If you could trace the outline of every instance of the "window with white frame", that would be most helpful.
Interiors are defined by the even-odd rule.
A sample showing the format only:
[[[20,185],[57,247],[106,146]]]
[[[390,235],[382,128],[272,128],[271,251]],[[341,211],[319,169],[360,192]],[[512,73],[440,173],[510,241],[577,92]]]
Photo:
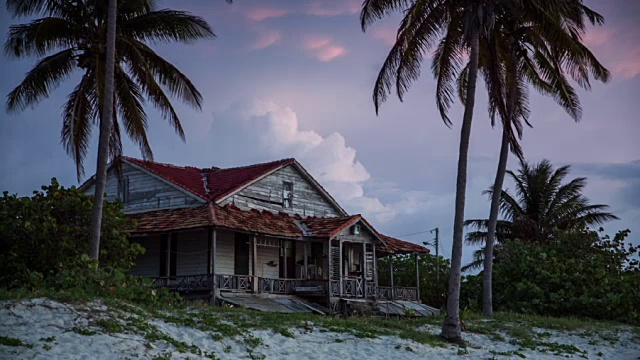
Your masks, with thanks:
[[[292,206],[293,194],[293,183],[288,181],[283,181],[283,199],[282,206],[285,208],[291,208]]]

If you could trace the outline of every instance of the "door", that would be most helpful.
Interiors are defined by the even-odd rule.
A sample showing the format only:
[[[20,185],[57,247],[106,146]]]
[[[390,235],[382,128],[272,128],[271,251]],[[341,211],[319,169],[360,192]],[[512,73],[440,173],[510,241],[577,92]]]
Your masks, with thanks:
[[[239,233],[235,233],[235,248],[234,275],[249,275],[250,248],[250,235],[246,234]]]
[[[295,242],[286,240],[282,240],[282,246],[280,250],[279,269],[279,278],[295,278]]]

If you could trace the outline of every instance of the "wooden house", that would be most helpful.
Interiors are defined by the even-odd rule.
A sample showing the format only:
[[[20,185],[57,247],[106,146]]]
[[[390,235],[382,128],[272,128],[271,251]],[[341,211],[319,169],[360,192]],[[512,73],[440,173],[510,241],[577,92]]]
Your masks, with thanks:
[[[218,302],[247,302],[247,293],[254,299],[280,297],[308,304],[315,304],[325,312],[343,311],[349,302],[365,302],[402,301],[418,303],[419,287],[378,287],[377,258],[398,254],[423,254],[429,251],[424,247],[380,234],[362,215],[349,215],[337,202],[294,158],[235,168],[202,168],[179,166],[123,157],[119,174],[112,166],[109,170],[106,191],[107,200],[121,199],[126,214],[138,224],[131,236],[148,250],[137,261],[133,274],[154,279],[158,286],[167,286],[186,294],[203,294]],[[88,194],[93,194],[94,179],[90,178],[80,189]]]

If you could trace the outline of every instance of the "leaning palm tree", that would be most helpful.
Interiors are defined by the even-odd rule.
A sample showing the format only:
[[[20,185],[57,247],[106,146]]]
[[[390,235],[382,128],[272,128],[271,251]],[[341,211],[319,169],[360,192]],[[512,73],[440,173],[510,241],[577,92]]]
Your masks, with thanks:
[[[365,0],[362,5],[361,24],[363,31],[374,22],[395,11],[403,11],[404,15],[397,33],[397,38],[384,63],[376,81],[373,94],[376,112],[395,87],[400,100],[412,83],[418,79],[424,54],[435,48],[432,64],[432,70],[437,81],[436,102],[442,118],[446,125],[450,126],[451,122],[447,114],[454,98],[455,81],[461,65],[468,53],[469,65],[465,81],[465,106],[461,130],[456,187],[456,195],[451,267],[447,311],[441,334],[445,339],[455,342],[461,341],[459,302],[466,188],[468,151],[475,98],[476,83],[478,70],[480,38],[490,32],[494,21],[494,8],[489,0],[478,1],[464,0]]]
[[[537,164],[522,162],[518,173],[506,171],[515,184],[515,194],[511,194],[508,190],[501,190],[500,195],[500,213],[504,219],[498,221],[495,241],[498,245],[507,241],[515,239],[532,242],[547,243],[556,241],[558,232],[578,231],[586,226],[599,225],[619,218],[607,211],[608,205],[593,204],[582,194],[587,178],[581,177],[566,181],[571,166],[564,166],[554,169],[547,159]],[[464,223],[475,230],[466,234],[466,242],[471,245],[479,245],[485,243],[488,237],[489,219],[472,219]],[[474,254],[474,262],[464,267],[470,269],[481,267],[485,253],[481,250]],[[493,188],[484,192],[492,197]]]
[[[489,107],[492,118],[498,113],[502,119],[503,131],[498,167],[493,188],[501,190],[505,178],[509,147],[522,160],[522,152],[516,140],[522,135],[523,123],[529,124],[529,84],[544,95],[552,96],[576,122],[580,120],[581,108],[577,94],[566,78],[570,77],[584,89],[590,89],[589,72],[595,79],[605,82],[609,79],[609,72],[581,42],[581,37],[585,31],[585,24],[588,20],[593,25],[602,25],[604,18],[583,5],[581,0],[562,0],[554,4],[548,3],[556,6],[556,11],[543,11],[535,6],[536,1],[522,2],[507,1],[501,4],[507,16],[498,17],[494,32],[481,46],[480,70],[486,83],[490,100]],[[496,191],[492,197],[484,259],[483,313],[492,315],[492,271],[493,245],[496,232],[500,191]],[[513,137],[513,131],[519,136]]]
[[[63,109],[62,144],[75,161],[78,179],[82,176],[93,125],[100,122],[100,137],[97,173],[97,185],[105,184],[107,157],[114,159],[122,152],[120,128],[122,124],[128,136],[138,144],[144,158],[152,159],[153,155],[146,133],[148,124],[144,106],[147,100],[160,111],[184,141],[184,134],[179,118],[166,92],[197,109],[201,107],[202,97],[190,80],[175,67],[153,51],[149,44],[161,42],[178,42],[189,43],[199,39],[215,37],[209,25],[201,18],[185,12],[166,9],[156,9],[154,0],[123,0],[117,6],[114,0],[107,2],[92,0],[73,2],[57,0],[8,0],[7,7],[16,15],[40,14],[44,16],[29,23],[12,26],[4,48],[7,54],[20,58],[34,55],[40,57],[34,68],[26,74],[25,79],[7,97],[7,111],[20,111],[38,104],[75,71],[83,72],[82,78],[68,97]],[[96,186],[96,195],[92,220],[92,238],[90,255],[97,260],[103,190]],[[118,59],[113,65],[110,61],[111,57]],[[114,23],[117,18],[117,31]]]

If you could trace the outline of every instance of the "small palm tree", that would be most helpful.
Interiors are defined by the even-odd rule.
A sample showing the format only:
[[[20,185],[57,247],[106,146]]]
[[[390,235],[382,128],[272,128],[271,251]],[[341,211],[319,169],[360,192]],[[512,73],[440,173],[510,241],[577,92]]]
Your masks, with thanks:
[[[515,192],[513,196],[507,189],[500,192],[500,213],[503,219],[498,222],[496,234],[497,251],[499,254],[499,244],[514,239],[526,241],[545,243],[556,241],[556,235],[559,231],[563,232],[580,230],[585,226],[599,225],[619,218],[608,211],[608,205],[593,204],[582,194],[587,178],[579,177],[566,182],[565,178],[569,175],[570,165],[554,169],[547,159],[537,164],[522,162],[518,173],[506,171],[515,184]],[[465,225],[475,230],[466,234],[466,242],[471,245],[484,244],[487,239],[489,219],[466,220]],[[469,269],[481,267],[484,255],[483,249],[474,253],[474,261],[464,268]],[[494,190],[490,189],[484,192],[491,197]]]
[[[27,23],[12,26],[4,46],[6,54],[18,58],[35,56],[39,58],[36,64],[26,75],[24,79],[7,97],[6,107],[9,112],[21,111],[38,104],[74,72],[83,72],[80,81],[69,95],[63,109],[62,144],[76,162],[78,179],[83,175],[83,165],[87,152],[93,127],[99,123],[105,96],[104,85],[108,2],[94,0],[76,1],[10,0],[7,5],[17,15],[38,13],[45,16]],[[201,18],[182,11],[156,8],[153,0],[120,0],[117,7],[117,25],[115,53],[113,121],[109,151],[112,159],[121,154],[121,129],[138,145],[144,157],[151,159],[153,155],[147,136],[148,121],[145,108],[147,101],[160,110],[163,116],[184,141],[184,133],[180,120],[169,98],[168,93],[196,109],[201,109],[202,96],[187,76],[155,52],[149,44],[176,42],[188,43],[215,36],[207,23]]]

